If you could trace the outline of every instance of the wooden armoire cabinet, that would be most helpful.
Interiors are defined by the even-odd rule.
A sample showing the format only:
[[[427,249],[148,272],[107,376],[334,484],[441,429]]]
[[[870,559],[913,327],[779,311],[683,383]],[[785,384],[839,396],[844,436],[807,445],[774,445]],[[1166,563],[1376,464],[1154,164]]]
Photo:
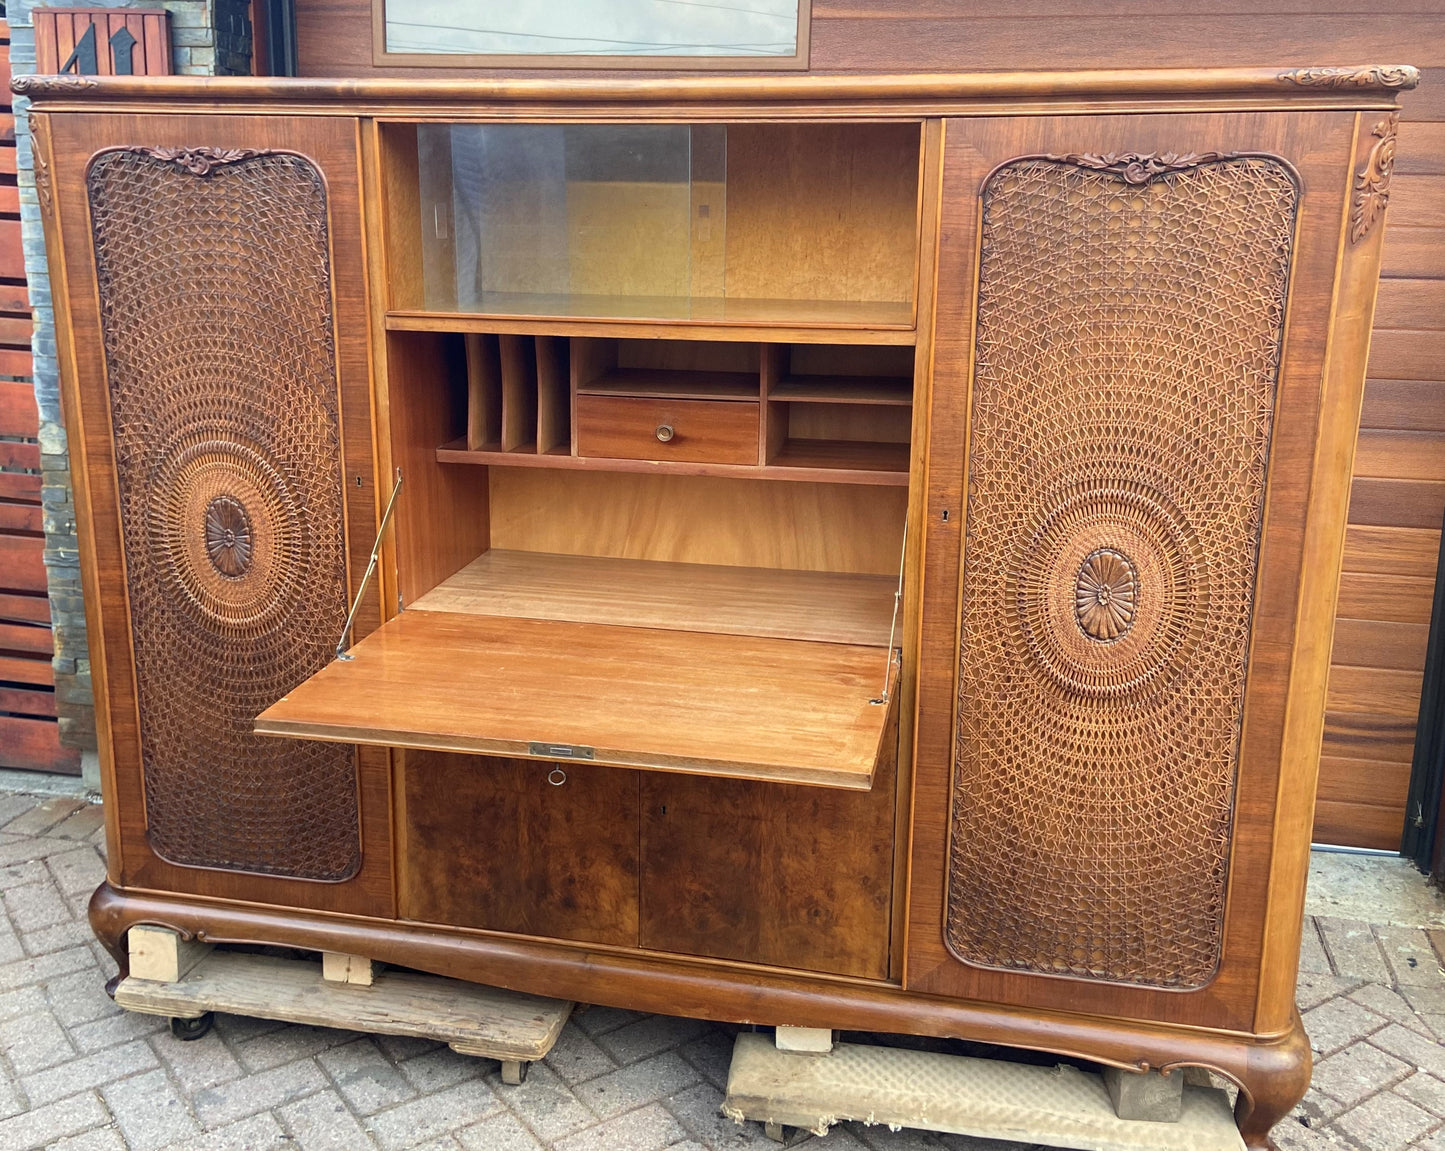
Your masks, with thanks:
[[[1133,1069],[1208,1066],[1240,1084],[1239,1127],[1252,1147],[1304,1092],[1311,1062],[1293,996],[1333,607],[1395,131],[1395,97],[1414,69],[1365,67],[1181,72],[458,82],[24,78],[54,284],[103,744],[110,877],[91,904],[94,928],[123,965],[125,931],[145,922],[216,940],[332,950],[538,994],[723,1020],[948,1036],[1067,1054]]]

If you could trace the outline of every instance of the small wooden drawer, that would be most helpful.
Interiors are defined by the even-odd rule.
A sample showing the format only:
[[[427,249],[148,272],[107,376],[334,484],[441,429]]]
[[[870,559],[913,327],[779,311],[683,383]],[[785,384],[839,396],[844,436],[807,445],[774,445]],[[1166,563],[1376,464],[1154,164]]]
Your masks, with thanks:
[[[759,403],[748,401],[722,401],[578,395],[576,408],[578,456],[592,457],[737,464],[757,464],[759,455]]]

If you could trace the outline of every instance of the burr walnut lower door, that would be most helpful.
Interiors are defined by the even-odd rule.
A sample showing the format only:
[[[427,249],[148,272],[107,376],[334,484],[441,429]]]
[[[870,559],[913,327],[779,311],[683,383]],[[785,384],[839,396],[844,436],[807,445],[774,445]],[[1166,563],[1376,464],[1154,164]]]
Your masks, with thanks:
[[[1273,817],[1325,341],[1354,134],[1354,115],[1318,113],[952,121],[947,126],[929,481],[908,986],[929,993],[1248,1029],[1254,1017]]]
[[[68,344],[67,421],[85,473],[79,486],[96,614],[91,645],[103,662],[96,681],[111,745],[107,798],[120,833],[112,849],[112,874],[127,885],[338,910],[389,913],[391,907],[386,752],[257,738],[251,730],[256,713],[331,660],[348,608],[352,574],[363,570],[375,523],[355,120],[335,118],[89,116],[55,120],[51,233],[61,236]],[[361,633],[376,625],[374,592],[359,620]]]

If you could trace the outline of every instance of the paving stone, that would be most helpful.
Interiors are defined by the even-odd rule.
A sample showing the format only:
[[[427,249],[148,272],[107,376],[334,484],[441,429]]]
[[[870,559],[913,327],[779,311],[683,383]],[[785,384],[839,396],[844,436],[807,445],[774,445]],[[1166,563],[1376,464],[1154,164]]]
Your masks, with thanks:
[[[1325,1128],[1331,1120],[1348,1109],[1348,1105],[1341,1102],[1311,1086],[1292,1114],[1306,1126],[1316,1129]]]
[[[0,1121],[0,1146],[9,1151],[26,1151],[48,1147],[60,1138],[110,1123],[110,1116],[94,1091],[83,1091],[57,1102],[35,1107],[19,1115]]]
[[[220,1030],[228,1041],[237,1046],[263,1035],[281,1030],[289,1025],[281,1021],[245,1016],[217,1013],[215,1026]]]
[[[132,1039],[141,1038],[167,1031],[169,1022],[162,1017],[123,1011],[119,1014],[73,1027],[69,1030],[70,1038],[82,1053],[90,1054]]]
[[[159,1069],[114,1083],[102,1090],[102,1095],[124,1136],[129,1151],[152,1151],[170,1144],[197,1137],[200,1133],[199,1127],[163,1070]]]
[[[543,1151],[543,1146],[518,1118],[508,1112],[501,1112],[456,1133],[453,1139],[466,1151]]]
[[[1349,995],[1349,999],[1384,1017],[1417,1031],[1429,1030],[1410,1003],[1399,992],[1378,984],[1365,984]]]
[[[950,1151],[1045,1151],[1041,1148],[1035,1149],[1012,1142],[941,1133],[938,1137],[941,1144]]]
[[[1415,986],[1445,988],[1445,974],[1425,932],[1417,928],[1390,926],[1377,926],[1374,930],[1395,983],[1401,986]]]
[[[376,1035],[371,1037],[378,1047],[395,1062],[399,1064],[404,1061],[438,1049],[445,1045],[436,1041],[417,1036],[401,1035]]]
[[[93,935],[88,924],[83,922],[67,921],[44,928],[22,933],[20,939],[24,951],[31,955],[41,955],[76,946],[88,944]]]
[[[1413,1070],[1409,1064],[1365,1043],[1356,1043],[1314,1065],[1311,1086],[1348,1106],[1354,1106],[1369,1096],[1406,1077]]]
[[[1383,983],[1390,982],[1390,974],[1370,925],[1361,921],[1319,916],[1315,919],[1336,975]]]
[[[49,1010],[40,1010],[13,1018],[0,1025],[0,1052],[4,1053],[14,1074],[21,1076],[33,1073],[74,1058],[78,1053],[53,1015]]]
[[[575,1089],[578,1097],[601,1119],[609,1119],[642,1104],[650,1103],[690,1086],[700,1080],[699,1072],[674,1052],[667,1052],[579,1085]]]
[[[68,797],[53,797],[44,800],[4,824],[4,829],[8,834],[24,836],[40,836],[86,805],[84,801]]]
[[[33,857],[28,850],[22,859],[0,868],[0,891],[48,881],[51,877],[43,858]],[[33,841],[21,841],[29,846]]]
[[[710,1033],[683,1046],[679,1053],[711,1083],[720,1089],[725,1088],[736,1035],[721,1028],[714,1028]]]
[[[278,1120],[270,1114],[259,1114],[188,1140],[171,1145],[164,1151],[296,1151],[296,1146],[282,1128]]]
[[[117,1127],[111,1126],[92,1130],[78,1135],[68,1137],[51,1145],[46,1151],[127,1151],[125,1139]]]
[[[6,825],[20,815],[34,807],[38,801],[36,797],[24,794],[6,793],[0,793],[0,826]]]
[[[207,1128],[218,1128],[255,1113],[283,1105],[327,1087],[328,1083],[321,1071],[312,1060],[301,1060],[294,1063],[204,1089],[193,1095],[192,1104],[199,1121]]]
[[[597,1044],[621,1064],[626,1065],[678,1047],[705,1034],[713,1028],[707,1021],[655,1015],[596,1035]]]
[[[767,1139],[761,1124],[752,1122],[739,1124],[722,1114],[720,1110],[724,1092],[710,1084],[701,1084],[687,1090],[674,1094],[667,1099],[665,1105],[696,1139],[708,1147],[728,1151],[777,1151],[778,1145]]]
[[[7,991],[20,986],[45,982],[57,976],[92,968],[95,960],[88,947],[72,947],[42,956],[29,957],[0,966],[0,991]]]
[[[1405,1099],[1388,1092],[1376,1095],[1334,1121],[1334,1126],[1373,1151],[1402,1151],[1439,1122],[1429,1113]]]
[[[48,830],[45,834],[70,839],[84,840],[104,825],[104,814],[101,805],[87,803],[81,808]]]
[[[1306,916],[1302,925],[1301,948],[1299,971],[1320,974],[1331,974],[1331,967],[1313,916]]]
[[[1422,1014],[1445,1014],[1445,986],[1434,987],[1412,986],[1400,987],[1400,994],[1404,997],[1415,1012]]]
[[[21,1079],[21,1087],[34,1107],[92,1088],[96,1088],[141,1071],[149,1070],[159,1065],[156,1056],[143,1041],[136,1041],[60,1064]]]
[[[1294,1119],[1287,1117],[1270,1132],[1271,1138],[1277,1151],[1357,1151],[1356,1147],[1338,1135],[1304,1126]]]
[[[932,1133],[908,1129],[892,1130],[885,1125],[870,1126],[860,1123],[850,1122],[840,1126],[850,1135],[874,1151],[936,1151],[943,1146]]]
[[[119,1015],[122,1011],[105,993],[105,981],[92,966],[47,982],[44,991],[57,1018],[68,1028],[109,1016]]]
[[[317,1061],[332,1079],[342,1096],[359,1114],[367,1115],[413,1098],[418,1091],[368,1037],[330,1049],[318,1056]]]
[[[25,863],[41,860],[49,856],[60,854],[73,849],[73,843],[69,841],[16,837],[0,844],[0,867],[18,862]]]
[[[282,1028],[259,1037],[235,1045],[235,1052],[244,1066],[251,1072],[267,1070],[311,1056],[335,1046],[360,1038],[356,1032],[320,1027],[297,1025],[287,1025]]]
[[[523,1084],[510,1086],[495,1081],[491,1083],[495,1095],[509,1110],[521,1118],[538,1137],[548,1142],[596,1124],[598,1119],[572,1092],[561,1078],[543,1061],[532,1065]]]
[[[1322,1003],[1368,985],[1357,979],[1340,977],[1328,974],[1317,974],[1301,972],[1298,978],[1296,994],[1296,1003],[1302,1013]]]
[[[26,954],[18,935],[0,912],[0,964],[6,964],[23,958]]]
[[[1302,1018],[1313,1049],[1321,1055],[1327,1055],[1363,1038],[1385,1026],[1388,1021],[1348,999],[1333,999],[1303,1014]]]
[[[237,1079],[244,1074],[244,1069],[225,1045],[219,1032],[214,1029],[199,1040],[180,1042],[168,1035],[158,1036],[151,1041],[152,1048],[166,1065],[172,1077],[187,1094]]]
[[[0,1023],[21,1015],[50,1009],[43,987],[29,986],[0,994]]]
[[[656,1151],[684,1138],[688,1135],[669,1111],[659,1104],[654,1103],[619,1116],[606,1122],[558,1141],[554,1145],[556,1151]]]
[[[1445,1076],[1445,1047],[1398,1025],[1392,1025],[1370,1037],[1372,1044],[1419,1068],[1440,1076]]]
[[[1445,1117],[1445,1081],[1422,1071],[1417,1071],[1403,1082],[1396,1085],[1393,1089],[1395,1093],[1408,1099],[1439,1117]]]
[[[379,1143],[390,1151],[411,1146],[422,1141],[474,1124],[479,1120],[502,1109],[485,1082],[477,1080],[460,1084],[406,1103],[371,1117],[367,1124]]]
[[[570,1020],[559,1036],[558,1040],[544,1060],[566,1083],[573,1084],[614,1071],[617,1065],[583,1030]]]
[[[621,1009],[602,1006],[590,1006],[583,1010],[575,1012],[572,1019],[583,1031],[594,1038],[607,1032],[647,1018],[643,1013]]]
[[[47,861],[48,867],[62,893],[69,895],[84,894],[87,898],[105,878],[105,866],[98,853],[93,846],[84,846],[52,856]]]
[[[406,1061],[399,1065],[402,1072],[411,1084],[423,1092],[431,1092],[447,1086],[479,1079],[495,1066],[492,1062],[474,1056],[462,1055],[446,1047],[441,1047],[428,1053]]]
[[[276,1113],[297,1144],[306,1151],[358,1151],[375,1146],[335,1090],[326,1090],[278,1109]]]

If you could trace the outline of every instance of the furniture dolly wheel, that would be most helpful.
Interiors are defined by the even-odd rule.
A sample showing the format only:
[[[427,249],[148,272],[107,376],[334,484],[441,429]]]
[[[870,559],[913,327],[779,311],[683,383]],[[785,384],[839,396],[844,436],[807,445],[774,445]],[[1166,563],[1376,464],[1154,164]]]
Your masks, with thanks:
[[[214,1013],[209,1011],[194,1018],[170,1017],[170,1030],[173,1036],[183,1041],[194,1041],[202,1038],[210,1032],[214,1023]]]

